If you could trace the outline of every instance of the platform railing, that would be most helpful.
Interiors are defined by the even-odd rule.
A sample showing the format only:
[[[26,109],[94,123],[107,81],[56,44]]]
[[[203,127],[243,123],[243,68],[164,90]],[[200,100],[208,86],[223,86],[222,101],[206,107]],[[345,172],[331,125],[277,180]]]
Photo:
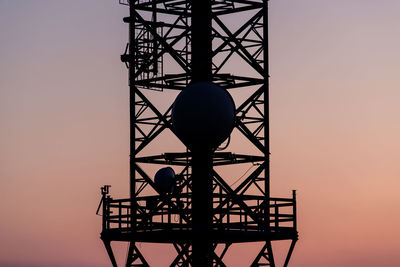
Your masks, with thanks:
[[[266,207],[265,197],[261,196],[241,196],[241,199],[246,206],[246,211],[242,207],[238,205],[232,200],[226,200],[226,195],[217,194],[213,194],[214,205],[213,228],[226,230],[255,231],[266,231],[277,232],[288,229],[297,231],[296,212],[296,195],[294,190],[292,198],[270,198],[269,203],[269,220],[264,216]],[[137,207],[136,214],[135,230],[144,232],[158,230],[187,230],[191,229],[191,206],[185,203],[190,203],[190,192],[176,196],[171,195],[163,196],[157,195],[140,197],[136,198]],[[132,229],[131,220],[131,203],[130,199],[113,199],[107,194],[103,194],[103,212],[102,216],[103,222],[103,231],[112,230],[127,230]],[[216,208],[225,200],[222,207]]]

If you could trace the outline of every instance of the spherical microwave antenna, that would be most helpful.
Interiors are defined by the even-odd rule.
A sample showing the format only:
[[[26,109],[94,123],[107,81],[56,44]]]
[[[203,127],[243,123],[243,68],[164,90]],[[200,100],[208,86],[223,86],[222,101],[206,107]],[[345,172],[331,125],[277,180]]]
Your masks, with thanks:
[[[170,167],[166,167],[158,170],[155,175],[154,180],[155,185],[157,189],[161,192],[166,193],[172,193],[174,190],[176,182],[175,183],[176,179],[174,170]]]
[[[198,82],[190,85],[181,92],[177,97],[172,108],[172,123],[174,131],[178,138],[191,150],[202,149],[215,149],[225,140],[229,137],[234,127],[235,115],[235,105],[233,99],[227,90],[211,82]]]

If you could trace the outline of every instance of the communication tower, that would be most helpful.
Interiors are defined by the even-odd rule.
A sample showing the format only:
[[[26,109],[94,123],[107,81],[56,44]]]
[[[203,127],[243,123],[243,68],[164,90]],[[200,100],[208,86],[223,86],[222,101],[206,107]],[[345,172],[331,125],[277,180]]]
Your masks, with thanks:
[[[129,26],[129,42],[121,59],[129,69],[130,112],[130,197],[125,199],[113,199],[109,194],[109,186],[102,187],[102,228],[101,237],[113,266],[117,265],[111,245],[112,241],[130,242],[125,266],[150,266],[136,243],[140,242],[172,244],[176,251],[176,256],[169,266],[224,266],[224,256],[233,243],[263,242],[263,247],[252,261],[251,266],[275,266],[271,242],[279,240],[290,240],[291,244],[283,266],[287,266],[298,237],[296,221],[296,196],[294,190],[291,198],[275,198],[270,196],[270,172],[268,54],[268,0],[120,0],[120,4],[128,6],[130,15],[123,19]],[[177,136],[181,142],[181,151],[164,151],[165,142],[178,142]],[[234,171],[244,167],[251,166],[239,179],[233,177]],[[229,151],[240,147],[236,143],[245,143],[248,154]],[[222,246],[223,250],[216,250],[216,246]]]

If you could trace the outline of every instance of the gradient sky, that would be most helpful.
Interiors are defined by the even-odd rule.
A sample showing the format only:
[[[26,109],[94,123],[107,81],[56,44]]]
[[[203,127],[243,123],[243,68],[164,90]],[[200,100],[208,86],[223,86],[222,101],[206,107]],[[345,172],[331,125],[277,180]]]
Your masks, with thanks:
[[[292,267],[345,267],[400,266],[400,193],[400,51],[400,0],[270,0],[270,23],[272,195],[288,197],[291,189],[297,189],[300,239],[292,257]],[[127,70],[119,59],[128,38],[128,29],[121,19],[129,13],[127,7],[118,5],[118,0],[0,0],[0,265],[13,267],[82,266],[111,266],[99,236],[102,219],[94,214],[100,199],[100,185],[111,184],[113,197],[128,196],[128,101]],[[170,258],[170,248],[142,245],[148,255],[157,250],[158,259],[152,259],[154,266],[167,266],[159,262]],[[235,253],[244,249],[238,246],[228,256],[228,266],[244,266],[247,257],[237,257]],[[126,248],[120,244],[119,258],[125,258]],[[257,245],[245,247],[251,257]]]

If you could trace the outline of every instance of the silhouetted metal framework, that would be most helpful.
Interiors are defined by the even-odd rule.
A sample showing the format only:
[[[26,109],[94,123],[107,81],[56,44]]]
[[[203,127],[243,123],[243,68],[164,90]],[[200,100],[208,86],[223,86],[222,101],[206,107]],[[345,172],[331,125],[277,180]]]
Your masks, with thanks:
[[[172,244],[176,251],[176,256],[169,266],[198,266],[192,256],[192,241],[195,235],[192,225],[192,156],[191,151],[169,152],[154,153],[157,149],[145,150],[157,141],[164,132],[173,132],[171,121],[172,101],[167,108],[161,106],[166,104],[150,100],[150,95],[155,93],[161,95],[182,90],[192,81],[192,30],[191,25],[192,11],[192,1],[178,0],[148,0],[126,1],[119,2],[129,7],[130,15],[123,20],[129,24],[130,39],[121,59],[129,68],[131,139],[130,179],[130,199],[112,199],[109,194],[109,186],[102,187],[103,227],[101,235],[113,266],[117,266],[111,246],[111,241],[130,242],[126,266],[150,266],[136,242],[163,243]],[[268,77],[268,0],[200,0],[210,2],[212,8],[211,16],[212,60],[211,81],[226,89],[243,92],[240,99],[236,99],[236,122],[234,131],[248,141],[251,155],[229,152],[219,148],[213,153],[212,160],[212,223],[205,238],[211,243],[210,266],[224,266],[223,257],[233,243],[260,242],[264,245],[250,266],[275,266],[271,242],[277,240],[292,240],[284,266],[287,266],[298,237],[296,221],[296,196],[294,190],[291,198],[275,198],[270,196],[269,144]],[[179,171],[179,179],[176,192],[167,194],[158,191],[151,177],[154,169],[147,167],[156,165],[161,167],[170,166]],[[254,167],[232,185],[230,177],[224,177],[222,168],[230,168],[241,164],[249,164]],[[239,61],[242,75],[232,73]],[[223,250],[216,250],[216,246],[223,246]],[[242,14],[246,14],[246,19],[241,21]],[[233,18],[235,23],[224,22]]]

